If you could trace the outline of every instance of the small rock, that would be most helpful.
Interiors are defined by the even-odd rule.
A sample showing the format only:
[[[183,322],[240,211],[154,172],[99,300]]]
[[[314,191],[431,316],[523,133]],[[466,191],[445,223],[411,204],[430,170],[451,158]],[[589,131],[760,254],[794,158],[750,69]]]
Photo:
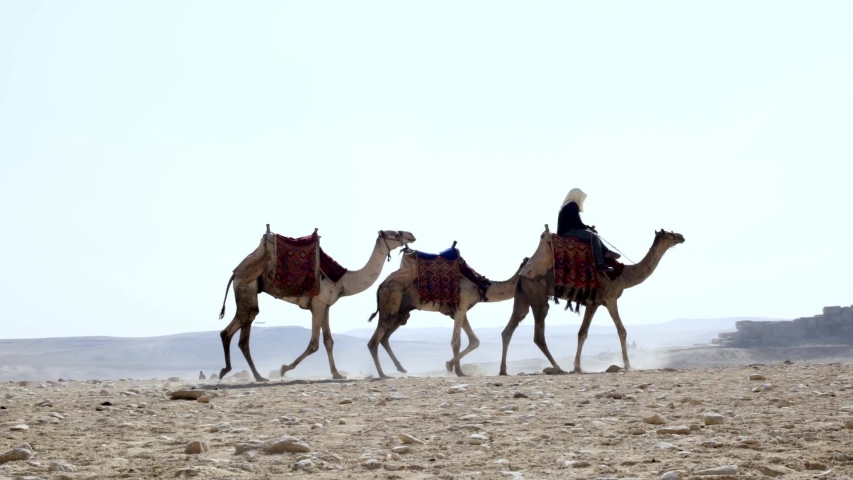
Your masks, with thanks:
[[[405,433],[399,433],[398,438],[405,444],[424,444],[426,443],[417,438],[412,436]]]
[[[591,466],[590,463],[583,461],[567,460],[562,462],[562,468],[587,468]]]
[[[339,425],[346,425],[347,423],[348,422],[344,419],[339,419],[338,422]]]
[[[50,400],[45,400],[36,404],[37,407],[48,407],[53,406],[53,402]]]
[[[65,462],[59,461],[55,461],[50,464],[49,471],[51,472],[55,472],[74,473],[78,471],[77,467],[74,466]]]
[[[300,470],[304,471],[311,472],[315,469],[314,463],[309,459],[304,459],[296,462],[293,466],[293,470]]]
[[[391,449],[392,452],[398,454],[405,454],[409,452],[411,448],[407,445],[399,445],[401,446],[396,446]]]
[[[614,365],[610,365],[605,371],[607,373],[618,373],[622,371],[622,368],[618,366]]]
[[[194,467],[189,467],[191,468],[184,468],[177,470],[176,474],[174,475],[177,477],[183,475],[187,477],[194,477],[199,475],[200,473],[199,469],[198,469]]]
[[[841,462],[845,462],[853,460],[851,458],[844,454],[839,452],[840,453],[834,453],[830,458],[834,461]]]
[[[528,396],[523,393],[519,392],[516,392],[513,396],[513,398],[518,399],[524,399],[529,398]]]
[[[664,427],[657,430],[657,434],[667,434],[684,435],[688,435],[693,432],[688,426],[684,425],[677,425],[679,426],[668,427]]]
[[[758,471],[764,475],[770,477],[777,477],[785,475],[785,472],[765,466],[758,466]]]
[[[185,453],[193,455],[196,454],[200,454],[208,451],[209,448],[206,442],[200,441],[193,441],[186,445],[185,449]]]
[[[704,425],[721,425],[725,423],[725,418],[721,415],[715,412],[706,412],[703,418]]]
[[[404,466],[398,463],[393,462],[389,462],[384,465],[385,470],[390,471],[396,471],[400,470],[405,467]]]
[[[679,447],[675,445],[670,443],[662,442],[663,443],[659,443],[654,447],[656,448],[664,450],[680,450],[680,448]]]
[[[849,420],[845,422],[845,428],[853,430],[853,420]]]
[[[29,426],[25,424],[20,424],[12,427],[11,428],[12,431],[25,431],[29,430]]]
[[[766,380],[766,377],[762,374],[750,374],[749,377],[750,380],[755,380],[753,381],[762,380]]]
[[[211,399],[209,396],[202,396],[197,399],[197,402],[202,403],[210,403]]]
[[[290,452],[295,452],[302,453],[311,451],[311,448],[308,444],[290,436],[285,436],[278,440],[268,442],[264,444],[263,449],[267,454],[274,454]]]
[[[0,465],[10,462],[15,461],[24,461],[28,460],[32,457],[33,453],[32,449],[22,448],[17,448],[0,453]]]
[[[822,471],[827,470],[827,466],[824,463],[807,461],[805,463],[805,468],[808,470],[818,470]]]
[[[370,458],[363,462],[362,461],[362,466],[363,466],[368,469],[371,470],[382,468],[382,463],[376,459]]]
[[[205,392],[201,390],[180,390],[171,393],[171,400],[198,400],[200,397],[205,396]]]
[[[339,404],[343,405],[346,404],[352,404],[353,402],[353,400],[349,398],[346,398],[339,401]]]
[[[477,434],[473,434],[469,436],[468,440],[468,444],[473,445],[482,445],[487,439],[487,437],[483,435]]]
[[[738,474],[738,467],[735,465],[727,465],[729,466],[724,466],[696,471],[694,474],[697,476],[729,476]]]
[[[319,429],[324,427],[322,423],[316,423],[311,426],[312,431],[314,429]]]
[[[657,414],[652,415],[652,416],[644,418],[643,419],[642,421],[647,424],[660,425],[666,424],[668,422],[664,418]]]
[[[682,480],[685,473],[679,470],[675,470],[666,472],[661,475],[660,480]]]
[[[467,391],[468,384],[459,384],[457,385],[452,386],[448,389],[448,393],[452,394],[457,393],[461,393]]]

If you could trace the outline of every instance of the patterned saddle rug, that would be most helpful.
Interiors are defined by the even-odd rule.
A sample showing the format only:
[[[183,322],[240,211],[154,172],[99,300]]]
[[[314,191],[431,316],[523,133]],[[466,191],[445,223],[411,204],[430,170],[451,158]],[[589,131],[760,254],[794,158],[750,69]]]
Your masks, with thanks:
[[[567,308],[571,308],[571,301],[576,303],[575,310],[587,301],[594,301],[600,286],[599,275],[590,243],[575,237],[565,237],[551,233],[553,251],[554,279],[554,299],[560,298],[568,301]],[[606,263],[616,270],[607,276],[613,280],[619,275],[624,267],[621,263],[611,259],[605,259]]]
[[[460,299],[460,284],[462,276],[477,285],[482,300],[487,300],[485,294],[491,282],[485,277],[479,274],[465,262],[454,246],[437,254],[432,254],[416,251],[418,292],[421,304],[436,303],[452,306],[458,306]]]
[[[276,290],[280,295],[297,297],[303,295],[316,296],[319,292],[318,274],[321,273],[335,283],[346,273],[347,269],[336,262],[319,247],[319,237],[315,231],[312,235],[296,238],[287,237],[276,234],[276,256],[273,279]]]

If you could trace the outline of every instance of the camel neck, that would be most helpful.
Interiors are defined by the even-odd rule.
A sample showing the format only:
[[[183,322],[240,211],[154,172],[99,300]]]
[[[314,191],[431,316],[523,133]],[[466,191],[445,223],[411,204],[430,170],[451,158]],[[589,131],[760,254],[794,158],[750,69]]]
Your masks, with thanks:
[[[355,295],[364,291],[371,287],[376,281],[380,275],[390,250],[385,241],[381,237],[376,240],[374,248],[368,261],[361,269],[352,271],[347,271],[341,279],[343,290],[341,296],[348,296]]]
[[[653,274],[663,256],[670,246],[659,237],[656,237],[650,249],[641,261],[634,265],[626,265],[621,276],[624,283],[624,288],[630,288],[642,283]]]

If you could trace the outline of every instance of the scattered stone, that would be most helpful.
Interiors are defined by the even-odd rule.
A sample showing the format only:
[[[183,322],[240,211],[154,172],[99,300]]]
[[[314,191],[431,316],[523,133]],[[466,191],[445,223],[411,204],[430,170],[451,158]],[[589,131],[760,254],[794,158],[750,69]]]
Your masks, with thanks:
[[[346,398],[339,401],[339,404],[343,405],[346,404],[352,404],[353,402],[354,401],[350,398]]]
[[[680,450],[680,448],[679,447],[675,445],[670,443],[662,442],[663,443],[659,443],[654,447],[656,448],[664,450]]]
[[[269,454],[276,454],[290,452],[295,452],[302,453],[311,451],[311,447],[306,443],[290,436],[285,436],[278,440],[268,442],[263,445],[263,451]]]
[[[50,400],[45,400],[36,404],[37,407],[48,407],[53,406],[53,402]]]
[[[206,404],[209,403],[210,403],[211,399],[209,396],[202,396],[197,399],[197,402]]]
[[[620,367],[615,365],[611,365],[604,371],[607,373],[618,373],[622,371],[623,369]]]
[[[684,435],[688,435],[692,433],[692,430],[688,426],[684,425],[677,425],[679,426],[668,427],[664,427],[657,430],[657,434],[667,434]]]
[[[412,436],[405,433],[399,433],[398,438],[405,444],[424,444],[426,443],[417,438]]]
[[[647,424],[658,425],[662,425],[667,423],[666,419],[657,414],[653,415],[645,418],[644,417],[642,421]]]
[[[482,445],[487,439],[487,437],[483,435],[479,434],[473,434],[469,436],[468,440],[468,444],[473,445]]]
[[[17,448],[0,453],[0,465],[10,462],[15,461],[24,461],[28,460],[32,457],[33,453],[32,449],[22,448]]]
[[[411,448],[407,445],[399,445],[401,446],[396,446],[391,449],[392,452],[398,454],[405,454],[409,452]]]
[[[200,397],[205,396],[205,392],[201,390],[179,390],[171,393],[171,400],[198,400]]]
[[[339,419],[338,422],[339,425],[346,425],[347,423],[348,422],[344,419]]]
[[[25,431],[29,430],[29,426],[25,424],[20,424],[12,427],[11,428],[12,431]]]
[[[804,466],[808,470],[817,470],[822,471],[827,470],[828,467],[824,464],[819,462],[816,462],[806,461]]]
[[[762,374],[750,374],[749,377],[750,380],[755,380],[753,381],[762,380],[766,380],[766,377]]]
[[[587,468],[591,466],[591,464],[585,461],[567,460],[562,462],[562,468]]]
[[[404,468],[404,465],[402,465],[398,463],[393,462],[389,462],[384,465],[385,470],[390,471],[396,471],[400,470]]]
[[[189,467],[191,468],[184,468],[177,470],[176,474],[174,475],[177,477],[183,475],[187,477],[194,477],[199,475],[200,473],[199,469],[194,467]]]
[[[448,393],[453,394],[457,393],[461,393],[467,391],[468,384],[459,384],[457,385],[452,386],[448,389]]]
[[[185,453],[190,455],[199,454],[206,452],[209,450],[207,443],[202,441],[193,441],[186,445],[185,449]]]
[[[770,477],[777,477],[785,475],[785,472],[765,466],[758,466],[758,471],[764,475]]]
[[[529,398],[528,396],[523,393],[519,392],[516,392],[513,396],[513,398],[518,399],[524,399]]]
[[[830,458],[834,461],[841,462],[845,462],[853,460],[853,459],[842,453],[834,453]]]
[[[55,461],[50,464],[49,471],[52,472],[75,473],[79,470],[75,466],[70,464],[63,461]]]
[[[706,412],[703,418],[704,425],[721,425],[725,423],[725,419],[724,416],[719,414],[715,412]]]
[[[853,420],[849,420],[845,422],[845,428],[853,430]]]
[[[712,468],[696,471],[693,475],[700,476],[729,476],[738,474],[738,467],[735,465],[729,465],[720,467]]]
[[[660,480],[682,480],[683,478],[684,472],[679,470],[670,471],[666,472],[661,475]]]
[[[309,459],[305,459],[298,461],[293,465],[292,470],[300,470],[308,472],[312,472],[315,468],[314,463]]]

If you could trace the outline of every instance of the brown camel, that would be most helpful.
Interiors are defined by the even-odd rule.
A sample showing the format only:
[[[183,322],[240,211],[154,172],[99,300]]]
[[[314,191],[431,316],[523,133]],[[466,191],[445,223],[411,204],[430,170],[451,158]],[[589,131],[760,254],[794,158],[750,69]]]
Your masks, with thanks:
[[[439,312],[454,319],[454,325],[451,343],[453,358],[446,362],[446,370],[455,372],[459,376],[465,376],[461,369],[461,359],[479,346],[479,341],[469,323],[466,312],[482,301],[490,303],[505,301],[513,297],[519,273],[529,259],[525,258],[514,275],[509,279],[504,281],[490,282],[485,292],[485,301],[477,285],[463,276],[460,280],[460,296],[458,305],[451,305],[431,303],[421,304],[419,295],[417,278],[412,279],[405,266],[389,275],[380,285],[377,290],[377,310],[370,316],[369,321],[379,314],[376,331],[368,343],[368,347],[375,363],[380,378],[388,378],[382,370],[378,356],[378,343],[382,344],[399,372],[407,373],[392,351],[389,342],[390,336],[401,326],[406,324],[412,310]],[[465,350],[460,353],[461,336],[460,329],[464,329],[469,342]]]
[[[513,332],[532,307],[534,319],[534,342],[552,364],[553,369],[545,369],[550,373],[565,373],[554,360],[549,351],[545,339],[545,319],[549,310],[548,299],[554,296],[554,282],[553,259],[550,242],[551,238],[546,226],[546,230],[541,239],[539,248],[528,265],[533,268],[525,268],[519,279],[515,293],[511,318],[502,333],[503,349],[500,370],[500,375],[507,375],[506,366],[507,351]],[[662,231],[655,232],[655,238],[649,251],[641,261],[634,265],[626,265],[619,276],[612,280],[605,275],[599,275],[600,286],[594,300],[582,300],[585,310],[583,320],[578,333],[578,341],[573,373],[581,373],[581,353],[592,319],[600,305],[606,307],[615,324],[620,340],[625,370],[630,369],[626,343],[627,333],[618,313],[617,302],[624,290],[640,284],[652,275],[666,251],[678,244],[684,243],[684,238],[681,234]]]
[[[379,277],[386,259],[390,262],[390,252],[398,247],[415,242],[415,238],[410,232],[386,230],[380,231],[367,264],[360,270],[348,271],[335,283],[321,274],[319,278],[319,293],[315,296],[305,295],[298,297],[277,296],[273,285],[264,284],[263,279],[267,277],[275,255],[275,235],[270,232],[267,225],[267,231],[256,250],[249,255],[235,268],[227,286],[220,318],[224,316],[228,290],[233,280],[237,310],[232,321],[220,334],[224,350],[226,365],[219,374],[220,380],[231,370],[230,345],[232,337],[240,330],[239,346],[257,381],[268,381],[258,373],[251,357],[249,346],[251,325],[259,311],[258,304],[259,283],[264,292],[274,297],[296,305],[312,312],[312,334],[307,349],[289,365],[282,365],[280,371],[281,376],[293,369],[305,358],[319,349],[319,332],[323,331],[323,342],[326,349],[333,379],[345,379],[336,368],[333,356],[333,340],[329,324],[329,309],[340,297],[356,295],[371,287]]]

